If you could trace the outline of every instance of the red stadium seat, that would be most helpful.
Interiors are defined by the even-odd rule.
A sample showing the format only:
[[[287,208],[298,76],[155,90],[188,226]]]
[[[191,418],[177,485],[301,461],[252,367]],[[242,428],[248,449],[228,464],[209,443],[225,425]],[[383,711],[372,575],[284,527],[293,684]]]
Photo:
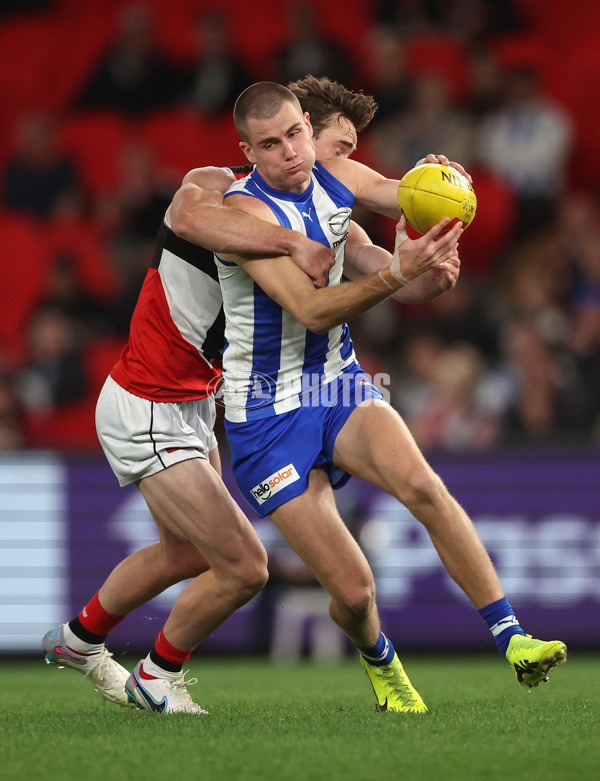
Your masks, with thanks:
[[[27,322],[31,313],[43,295],[43,288],[50,262],[50,257],[47,247],[45,230],[40,224],[28,217],[0,214],[0,233],[3,243],[3,279],[0,288],[0,349],[10,364],[16,365],[22,360]]]
[[[463,46],[454,39],[443,35],[431,33],[410,38],[407,43],[406,54],[406,62],[408,70],[414,74],[440,74],[444,76],[454,99],[460,99],[465,95],[467,88],[465,57]]]
[[[79,114],[72,117],[64,123],[61,129],[61,140],[67,150],[71,153],[78,165],[84,187],[92,193],[97,193],[113,189],[119,178],[119,157],[123,146],[132,133],[131,124],[114,111],[94,111]]]
[[[127,340],[122,336],[108,337],[94,340],[86,347],[85,356],[85,361],[86,375],[89,382],[90,392],[95,398],[100,391],[108,375],[118,360]]]
[[[207,118],[191,111],[165,111],[152,115],[139,123],[140,136],[151,148],[162,166],[175,169],[181,176],[192,168],[211,165],[224,166],[248,163],[239,148],[239,138],[230,114]]]
[[[554,54],[546,41],[531,35],[518,35],[502,36],[493,43],[493,53],[498,61],[508,68],[531,68],[543,80],[545,68],[551,64]]]
[[[0,103],[3,115],[14,115],[33,106],[45,106],[44,91],[48,69],[52,67],[56,50],[56,28],[49,17],[42,15],[31,16],[23,15],[4,21],[0,26]]]
[[[161,166],[174,169],[181,175],[196,166],[211,164],[208,160],[210,153],[210,146],[203,120],[195,113],[191,111],[168,110],[154,113],[145,119],[139,121],[139,136],[152,150]]]

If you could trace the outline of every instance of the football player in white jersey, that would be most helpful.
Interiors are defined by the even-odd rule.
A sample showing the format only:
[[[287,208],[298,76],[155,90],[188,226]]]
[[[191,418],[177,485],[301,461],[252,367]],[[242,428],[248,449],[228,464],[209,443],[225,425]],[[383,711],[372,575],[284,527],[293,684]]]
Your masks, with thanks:
[[[130,703],[153,712],[206,713],[190,696],[181,668],[193,649],[267,582],[267,557],[259,538],[221,480],[219,456],[214,431],[214,381],[219,378],[223,333],[220,293],[213,254],[175,235],[169,225],[170,209],[159,234],[155,255],[145,279],[131,323],[130,338],[99,396],[96,416],[99,439],[121,486],[134,482],[144,496],[157,527],[159,541],[136,552],[117,565],[100,588],[75,618],[50,630],[42,639],[47,661],[80,670],[104,697],[124,707]],[[210,199],[204,214],[210,249],[229,245],[241,251],[288,251],[323,285],[333,252],[289,230],[260,223],[250,216],[211,206]],[[130,673],[114,660],[104,644],[108,635],[129,613],[170,586],[190,578],[178,597],[149,654]],[[213,244],[210,234],[215,229],[219,239]]]
[[[256,171],[232,187],[228,201],[235,207],[270,222],[294,227],[335,247],[338,255],[327,287],[319,289],[288,259],[258,258],[249,263],[232,254],[219,256],[219,271],[225,307],[227,346],[223,359],[226,384],[226,426],[236,478],[245,498],[262,515],[269,514],[287,540],[331,595],[331,616],[359,648],[361,663],[376,693],[378,709],[423,713],[427,707],[410,682],[390,642],[381,631],[371,568],[337,512],[332,489],[353,474],[373,483],[401,501],[426,528],[448,572],[479,611],[521,683],[529,688],[548,678],[548,670],[567,659],[563,642],[534,640],[524,634],[508,602],[491,561],[469,517],[450,494],[424,458],[402,420],[361,373],[354,357],[344,322],[380,302],[437,264],[454,259],[462,228],[443,220],[421,239],[397,241],[390,265],[356,282],[340,284],[341,247],[340,214],[354,202],[396,219],[400,216],[396,195],[398,184],[349,159],[333,159],[316,164],[310,120],[291,91],[268,81],[248,87],[237,100],[234,115],[244,153]]]

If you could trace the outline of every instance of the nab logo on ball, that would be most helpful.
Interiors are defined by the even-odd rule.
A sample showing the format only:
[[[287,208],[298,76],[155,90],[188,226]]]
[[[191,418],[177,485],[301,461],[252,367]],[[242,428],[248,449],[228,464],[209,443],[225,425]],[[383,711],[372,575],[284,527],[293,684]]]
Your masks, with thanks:
[[[299,474],[292,463],[282,468],[263,480],[251,490],[253,496],[260,506],[288,485],[292,484],[299,479]]]
[[[477,199],[471,183],[455,169],[439,164],[425,164],[416,167],[407,172],[400,182],[398,189],[398,204],[404,213],[409,224],[420,233],[424,234],[445,217],[449,217],[452,221],[461,220],[465,229],[471,223],[476,213]]]

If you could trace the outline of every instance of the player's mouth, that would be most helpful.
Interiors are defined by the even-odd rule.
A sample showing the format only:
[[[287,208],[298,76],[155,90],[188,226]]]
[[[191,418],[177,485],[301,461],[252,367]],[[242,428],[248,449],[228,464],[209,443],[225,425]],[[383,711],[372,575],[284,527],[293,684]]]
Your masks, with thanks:
[[[304,161],[303,161],[299,163],[285,170],[289,173],[294,173],[303,168],[304,166]]]

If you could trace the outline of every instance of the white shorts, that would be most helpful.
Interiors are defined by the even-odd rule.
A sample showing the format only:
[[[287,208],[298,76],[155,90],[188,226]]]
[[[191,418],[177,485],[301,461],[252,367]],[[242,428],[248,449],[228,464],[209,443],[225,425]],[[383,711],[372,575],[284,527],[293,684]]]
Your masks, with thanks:
[[[216,417],[215,405],[213,397],[197,400],[178,402],[155,402],[134,395],[125,390],[109,376],[100,393],[96,408],[96,426],[99,440],[109,463],[121,486],[138,481],[177,463],[192,458],[208,458],[209,452],[217,447],[217,441],[213,430]]]

